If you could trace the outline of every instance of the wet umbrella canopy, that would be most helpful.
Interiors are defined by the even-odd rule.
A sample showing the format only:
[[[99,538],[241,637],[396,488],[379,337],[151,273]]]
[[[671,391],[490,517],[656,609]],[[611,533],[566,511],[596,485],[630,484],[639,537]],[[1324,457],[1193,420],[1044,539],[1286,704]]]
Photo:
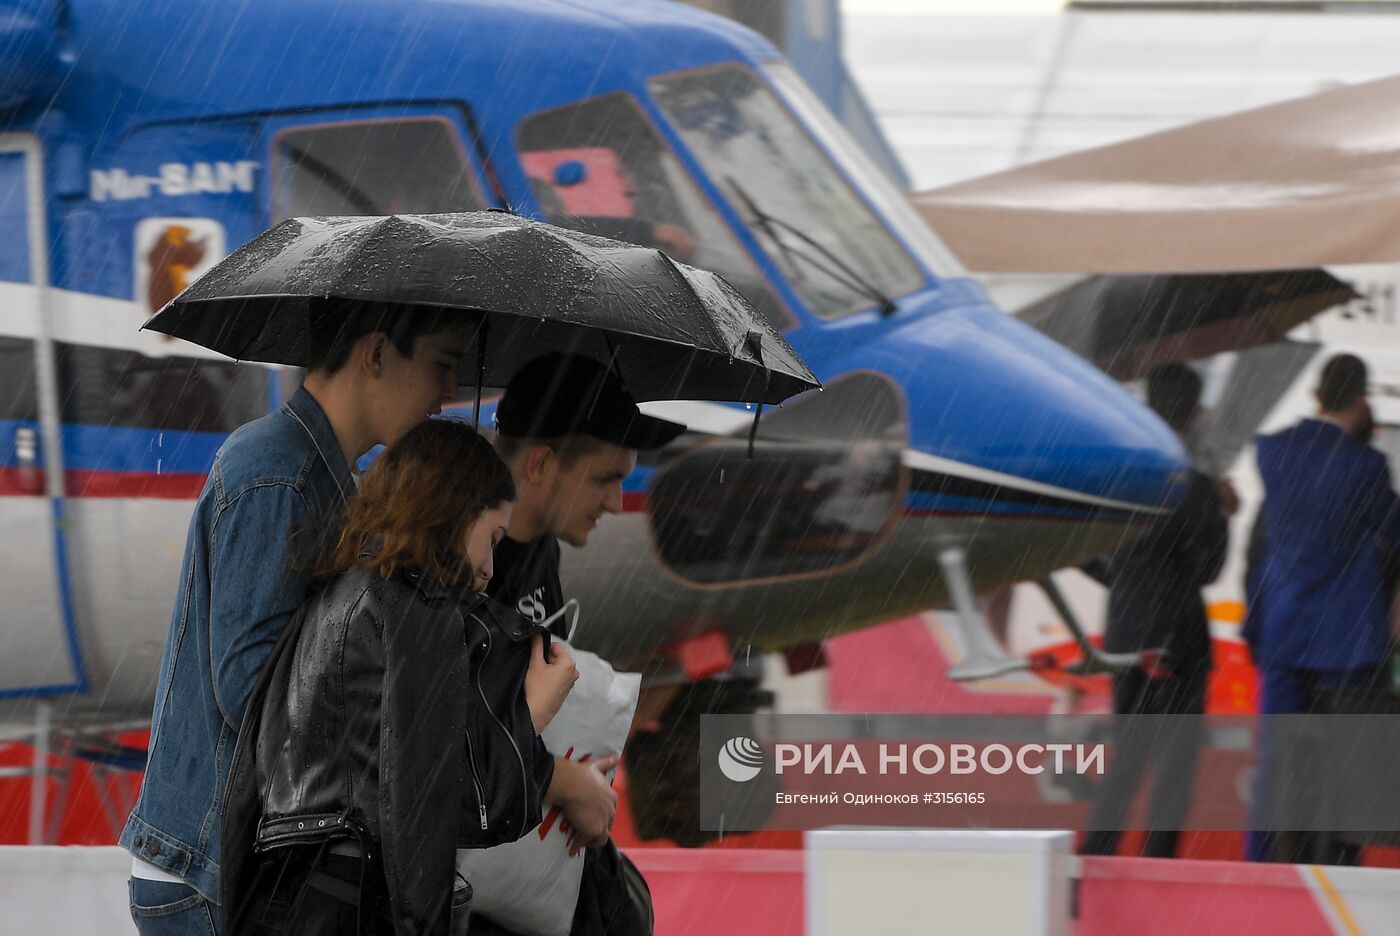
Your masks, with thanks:
[[[450,308],[482,312],[461,377],[464,384],[503,387],[520,367],[549,350],[582,353],[613,366],[637,400],[704,399],[773,404],[820,384],[795,352],[732,287],[717,275],[677,263],[660,252],[495,211],[407,216],[290,219],[259,236],[217,265],[147,322],[146,328],[188,340],[239,360],[304,365],[311,309],[328,299],[391,304],[412,315],[415,309]]]

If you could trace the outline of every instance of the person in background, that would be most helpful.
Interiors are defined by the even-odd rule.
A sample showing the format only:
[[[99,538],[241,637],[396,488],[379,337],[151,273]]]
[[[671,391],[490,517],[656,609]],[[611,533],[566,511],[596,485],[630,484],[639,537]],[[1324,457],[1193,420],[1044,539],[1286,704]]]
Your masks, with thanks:
[[[1260,712],[1266,716],[1317,712],[1326,694],[1338,690],[1369,691],[1383,686],[1387,677],[1390,596],[1385,581],[1387,559],[1400,545],[1400,512],[1385,456],[1367,444],[1372,425],[1366,364],[1354,355],[1340,354],[1325,363],[1317,386],[1318,414],[1280,432],[1257,440],[1257,459],[1265,493],[1252,542],[1244,636],[1260,675]],[[1360,857],[1357,846],[1329,843],[1325,836],[1305,836],[1288,849],[1277,849],[1278,837],[1265,828],[1276,790],[1276,774],[1283,756],[1274,725],[1265,717],[1259,729],[1252,829],[1245,842],[1248,860],[1308,860],[1351,864]]]
[[[1191,798],[1205,704],[1206,682],[1211,666],[1211,640],[1201,590],[1219,575],[1227,553],[1228,526],[1217,480],[1192,468],[1179,502],[1155,518],[1140,537],[1127,541],[1085,570],[1110,586],[1105,650],[1115,653],[1147,653],[1143,665],[1113,674],[1114,711],[1119,717],[1113,763],[1096,796],[1090,827],[1081,849],[1084,854],[1111,855],[1117,850],[1119,832],[1145,769],[1154,768],[1149,816],[1150,826],[1141,854],[1148,857],[1173,857]],[[1166,364],[1150,373],[1146,398],[1151,408],[1185,441],[1200,414],[1201,379],[1185,364]],[[1137,720],[1139,716],[1172,716],[1166,719]]]

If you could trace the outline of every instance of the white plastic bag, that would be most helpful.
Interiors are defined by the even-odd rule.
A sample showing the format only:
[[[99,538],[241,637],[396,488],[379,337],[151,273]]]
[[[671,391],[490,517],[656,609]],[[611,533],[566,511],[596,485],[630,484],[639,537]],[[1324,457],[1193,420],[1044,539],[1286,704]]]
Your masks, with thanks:
[[[562,816],[557,808],[548,807],[542,824],[516,842],[489,849],[459,850],[456,867],[473,887],[472,915],[480,913],[524,936],[568,936],[579,894],[584,853],[570,857]],[[622,751],[639,697],[641,674],[619,673],[595,654],[574,649],[560,639],[574,656],[579,676],[562,707],[541,735],[549,752],[579,763]]]

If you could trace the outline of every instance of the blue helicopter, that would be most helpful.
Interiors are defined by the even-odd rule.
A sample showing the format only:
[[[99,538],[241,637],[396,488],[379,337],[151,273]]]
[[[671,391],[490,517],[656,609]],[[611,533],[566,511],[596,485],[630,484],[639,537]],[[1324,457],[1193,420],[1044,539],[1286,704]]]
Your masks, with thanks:
[[[284,370],[243,365],[139,329],[147,317],[226,254],[284,217],[503,208],[664,249],[680,260],[721,273],[783,332],[827,387],[764,415],[755,458],[746,458],[750,412],[700,401],[648,405],[692,429],[626,479],[626,512],[602,524],[587,552],[565,551],[565,586],[585,610],[578,645],[651,676],[692,682],[729,672],[752,651],[803,654],[828,637],[951,603],[965,627],[958,679],[1021,669],[982,626],[973,595],[1001,584],[1038,578],[1106,548],[1168,503],[1186,462],[1174,435],[1110,379],[1073,354],[997,309],[769,42],[733,22],[663,0],[444,0],[216,0],[194,7],[171,0],[9,0],[0,11],[0,356],[0,576],[10,624],[0,636],[0,691],[7,719],[21,718],[47,697],[62,723],[105,729],[148,719],[190,509],[220,443],[234,427],[281,404],[297,377]]]

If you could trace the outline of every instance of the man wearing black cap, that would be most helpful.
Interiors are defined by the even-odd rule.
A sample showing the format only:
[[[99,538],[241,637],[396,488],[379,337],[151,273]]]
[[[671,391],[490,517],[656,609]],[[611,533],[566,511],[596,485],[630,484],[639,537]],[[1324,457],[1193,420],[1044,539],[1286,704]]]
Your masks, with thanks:
[[[518,496],[507,535],[495,549],[495,571],[488,594],[516,608],[524,617],[540,623],[562,608],[565,601],[559,576],[560,540],[581,549],[603,516],[623,512],[622,481],[636,466],[638,451],[660,448],[684,433],[686,426],[642,414],[618,375],[590,358],[552,353],[529,363],[516,374],[496,408],[497,448],[514,475]],[[611,843],[609,834],[618,802],[604,775],[618,763],[614,755],[582,765],[556,756],[556,771],[545,801],[560,808],[574,831],[574,845],[588,848],[573,933],[634,933],[650,931],[650,902],[639,873]],[[473,916],[473,932],[494,931]],[[564,637],[562,617],[554,627]]]
[[[553,353],[537,359],[518,371],[497,407],[497,450],[511,467],[519,493],[508,535],[495,552],[497,571],[491,585],[491,595],[516,606],[522,616],[541,622],[564,605],[559,579],[560,540],[581,549],[604,514],[622,513],[622,480],[635,468],[638,451],[660,448],[686,431],[683,425],[643,415],[617,375],[590,358]]]

